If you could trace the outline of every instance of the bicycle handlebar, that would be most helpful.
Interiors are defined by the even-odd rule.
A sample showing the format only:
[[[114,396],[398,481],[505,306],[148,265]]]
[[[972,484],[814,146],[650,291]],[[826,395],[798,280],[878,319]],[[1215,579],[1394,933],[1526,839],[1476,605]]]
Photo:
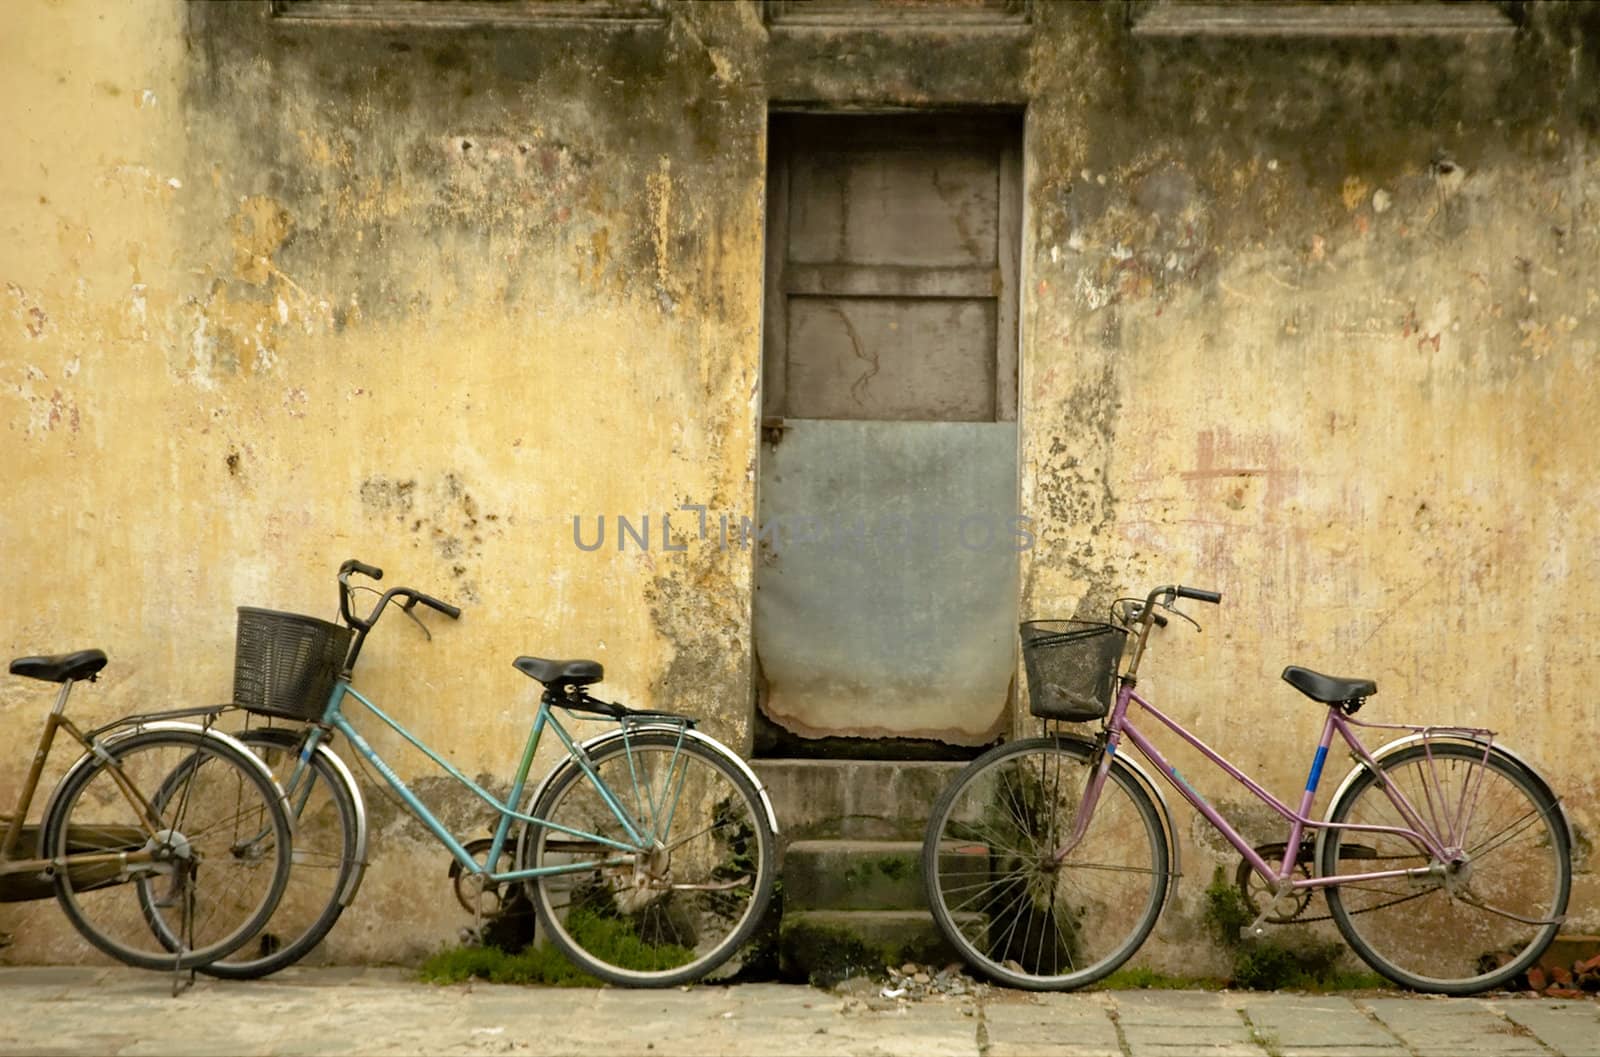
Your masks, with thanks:
[[[384,575],[382,569],[366,564],[355,559],[348,559],[340,565],[340,578],[346,577],[351,572],[357,572],[375,580],[381,581]]]
[[[350,607],[351,590],[348,582],[351,573],[359,573],[375,580],[382,580],[383,572],[380,568],[366,564],[355,559],[349,559],[341,564],[338,576],[340,591],[340,613],[348,625],[363,632],[367,631],[375,624],[384,608],[395,598],[406,599],[404,608],[409,609],[416,604],[420,603],[453,619],[459,619],[461,612],[459,608],[416,589],[402,586],[392,588],[384,593],[365,619],[356,617]]]
[[[1169,606],[1176,598],[1186,598],[1213,604],[1219,604],[1222,597],[1220,593],[1212,590],[1187,587],[1180,585],[1162,585],[1151,590],[1146,601],[1147,611],[1152,611],[1157,604]]]
[[[1167,622],[1156,610],[1159,605],[1194,623],[1192,619],[1171,606],[1178,597],[1214,604],[1221,603],[1221,593],[1213,590],[1173,585],[1162,585],[1151,590],[1136,617],[1136,643],[1129,666],[1122,678],[1130,682],[1135,678],[1152,626],[1165,626]]]
[[[421,592],[412,591],[408,589],[397,589],[398,592],[403,592],[409,595],[413,602],[419,602],[453,619],[459,619],[462,610],[455,606]]]

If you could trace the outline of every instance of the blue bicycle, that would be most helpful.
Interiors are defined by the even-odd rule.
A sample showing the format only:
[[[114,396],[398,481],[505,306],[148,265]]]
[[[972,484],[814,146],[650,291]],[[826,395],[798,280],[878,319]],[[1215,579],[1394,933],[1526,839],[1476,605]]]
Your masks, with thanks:
[[[266,929],[240,952],[205,968],[213,976],[260,977],[300,960],[318,944],[356,894],[365,865],[366,819],[358,787],[330,744],[339,734],[453,856],[458,896],[471,911],[491,915],[523,893],[534,904],[541,930],[579,967],[606,981],[625,986],[670,986],[702,978],[732,957],[760,924],[775,881],[777,823],[769,799],[749,765],[683,715],[634,709],[597,699],[587,690],[604,676],[599,662],[518,657],[514,667],[545,686],[505,801],[480,787],[350,684],[353,669],[369,633],[392,601],[414,618],[417,605],[457,619],[461,610],[411,587],[391,587],[364,618],[354,614],[351,597],[353,574],[381,580],[382,570],[351,559],[339,571],[341,625],[306,616],[241,608],[233,704],[252,712],[297,722],[295,727],[251,730],[240,736],[276,770],[296,818],[294,864],[289,888]],[[491,839],[471,842],[451,833],[354,727],[346,713],[353,701],[416,747],[482,802],[494,820]],[[546,729],[553,732],[567,756],[535,786],[529,783],[530,766]],[[574,720],[604,721],[607,731],[580,741],[556,713]]]

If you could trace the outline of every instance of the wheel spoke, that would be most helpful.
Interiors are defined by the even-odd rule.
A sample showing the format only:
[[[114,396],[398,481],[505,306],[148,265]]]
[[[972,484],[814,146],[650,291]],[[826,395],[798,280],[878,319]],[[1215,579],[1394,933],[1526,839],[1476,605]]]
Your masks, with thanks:
[[[1113,970],[1139,946],[1158,916],[1168,881],[1165,838],[1155,807],[1135,781],[1114,765],[1091,820],[1071,859],[1055,865],[1048,855],[1072,829],[1094,752],[1088,745],[1040,740],[1009,744],[976,760],[940,798],[930,817],[923,854],[928,897],[941,932],[978,969],[1001,982],[1021,987],[1064,989],[1087,984]]]
[[[1436,864],[1417,854],[1385,854],[1345,859],[1339,855],[1340,840],[1330,841],[1321,864],[1322,873],[1360,875],[1380,866],[1419,864],[1412,880],[1354,881],[1327,889],[1330,916],[1357,954],[1390,979],[1413,989],[1451,994],[1469,994],[1505,984],[1533,963],[1554,936],[1570,890],[1570,849],[1551,803],[1522,767],[1478,743],[1444,743],[1408,747],[1379,759],[1380,775],[1365,771],[1329,809],[1330,822],[1393,826],[1401,821],[1386,789],[1403,796],[1443,828],[1434,835],[1443,846],[1464,846],[1465,862]],[[1378,852],[1394,837],[1378,835]]]

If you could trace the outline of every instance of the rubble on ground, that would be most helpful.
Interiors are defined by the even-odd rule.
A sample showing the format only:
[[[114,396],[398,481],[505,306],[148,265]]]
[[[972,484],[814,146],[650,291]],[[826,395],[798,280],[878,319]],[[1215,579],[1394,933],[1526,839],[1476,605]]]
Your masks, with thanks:
[[[944,1001],[954,998],[981,996],[989,990],[989,985],[977,981],[967,974],[959,963],[951,963],[941,968],[909,962],[897,967],[888,967],[882,977],[854,977],[841,982],[833,990],[845,998],[845,1012],[868,1009],[883,1010],[913,1002]]]

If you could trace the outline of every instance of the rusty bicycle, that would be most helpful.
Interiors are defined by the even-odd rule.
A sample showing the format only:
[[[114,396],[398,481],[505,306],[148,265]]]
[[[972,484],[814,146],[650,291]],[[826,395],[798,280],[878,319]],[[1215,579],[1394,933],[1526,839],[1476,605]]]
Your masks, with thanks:
[[[267,768],[238,741],[199,722],[187,711],[128,717],[84,732],[64,712],[73,685],[95,680],[108,661],[104,652],[92,649],[65,654],[16,658],[9,666],[10,674],[60,685],[12,814],[0,816],[0,902],[55,898],[71,923],[91,945],[127,964],[147,969],[193,970],[232,952],[256,934],[274,910],[288,880],[292,842],[287,803]],[[38,824],[26,822],[57,732],[64,732],[84,750],[50,792]]]

